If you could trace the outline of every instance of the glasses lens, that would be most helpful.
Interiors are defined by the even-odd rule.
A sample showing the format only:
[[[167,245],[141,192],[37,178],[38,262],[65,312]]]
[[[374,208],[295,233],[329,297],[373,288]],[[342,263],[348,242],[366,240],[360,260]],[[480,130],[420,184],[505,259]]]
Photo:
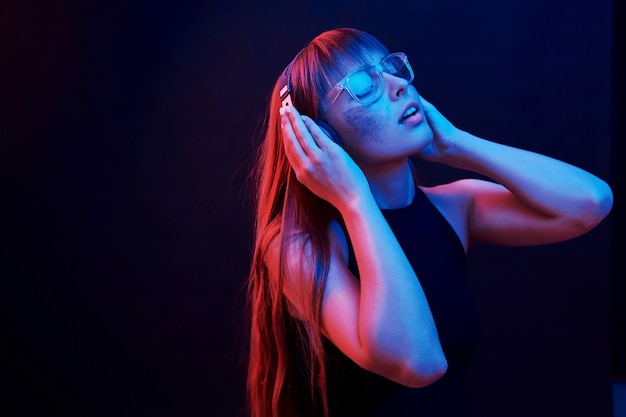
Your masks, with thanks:
[[[384,88],[382,71],[386,72],[394,76],[402,78],[411,83],[414,77],[412,69],[405,54],[403,53],[394,53],[386,57],[380,64],[363,68],[352,73],[347,76],[333,87],[328,93],[326,97],[333,103],[345,88],[357,102],[367,105],[377,100],[382,94]]]
[[[392,54],[386,58],[384,62],[382,63],[385,71],[392,75],[405,79],[411,83],[413,79],[413,72],[408,60],[404,54]]]
[[[376,100],[380,94],[382,85],[382,82],[380,74],[375,67],[369,67],[356,72],[350,75],[350,76],[346,81],[346,86],[356,100],[362,103],[367,103]]]

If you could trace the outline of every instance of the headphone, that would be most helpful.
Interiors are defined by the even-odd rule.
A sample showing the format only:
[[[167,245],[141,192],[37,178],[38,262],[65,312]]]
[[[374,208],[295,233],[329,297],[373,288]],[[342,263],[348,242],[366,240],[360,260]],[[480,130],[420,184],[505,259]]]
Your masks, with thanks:
[[[280,83],[281,87],[279,91],[279,94],[282,105],[282,107],[293,106],[291,95],[292,90],[291,75],[294,62],[304,50],[300,50],[297,54],[284,70],[281,75]],[[343,147],[342,140],[332,127],[325,121],[318,119],[313,119],[316,124],[337,144]]]

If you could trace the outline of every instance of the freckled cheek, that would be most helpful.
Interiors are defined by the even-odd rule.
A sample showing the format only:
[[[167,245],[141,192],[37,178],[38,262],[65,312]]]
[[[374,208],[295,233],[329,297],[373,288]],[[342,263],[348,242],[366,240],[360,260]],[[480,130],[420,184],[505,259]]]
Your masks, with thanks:
[[[356,144],[367,142],[382,142],[384,139],[384,131],[386,127],[386,117],[373,113],[362,107],[349,110],[344,115],[347,126],[350,130],[349,135],[346,135],[349,142]]]

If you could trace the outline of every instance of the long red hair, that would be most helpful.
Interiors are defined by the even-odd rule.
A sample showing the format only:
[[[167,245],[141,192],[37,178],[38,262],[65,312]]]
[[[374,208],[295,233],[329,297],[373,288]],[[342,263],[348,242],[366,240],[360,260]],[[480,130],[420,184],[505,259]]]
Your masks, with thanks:
[[[285,417],[311,415],[328,415],[324,350],[321,329],[321,302],[329,267],[330,255],[326,226],[339,215],[330,204],[316,196],[298,182],[284,152],[279,114],[281,79],[279,78],[273,89],[260,144],[251,177],[256,196],[254,248],[248,287],[248,304],[250,324],[250,347],[247,384],[249,405],[251,417]],[[298,55],[291,65],[292,102],[301,113],[313,118],[324,118],[321,101],[332,86],[346,74],[347,68],[366,62],[372,52],[388,53],[387,49],[374,37],[360,30],[343,28],[324,32],[311,41]],[[297,318],[291,315],[282,289],[285,278],[287,257],[296,239],[305,239],[310,268],[304,271],[303,288],[308,303],[302,307],[302,317]],[[278,276],[269,276],[266,264],[269,246],[277,238],[280,246],[280,271]]]

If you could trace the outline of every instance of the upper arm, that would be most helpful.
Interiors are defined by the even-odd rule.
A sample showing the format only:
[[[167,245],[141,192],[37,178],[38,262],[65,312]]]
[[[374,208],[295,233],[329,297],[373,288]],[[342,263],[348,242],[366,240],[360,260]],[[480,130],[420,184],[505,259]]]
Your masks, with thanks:
[[[348,268],[348,249],[345,234],[337,222],[329,224],[328,232],[330,248],[330,263],[321,305],[321,325],[323,334],[344,354],[362,368],[401,383],[404,382],[395,376],[393,368],[386,363],[381,363],[380,359],[369,355],[361,342],[359,331],[360,283]],[[289,311],[294,317],[305,320],[310,312],[310,297],[307,290],[311,278],[302,272],[312,269],[310,244],[306,238],[296,240],[288,251],[287,270],[282,287],[283,293],[289,302]],[[279,249],[278,238],[271,243],[266,262],[273,280],[277,277],[278,269]]]
[[[481,242],[504,245],[536,245],[557,242],[578,236],[586,230],[576,220],[565,217],[547,215],[531,208],[503,186],[492,182],[474,179],[459,180],[454,185],[458,192],[466,196],[468,201],[467,208],[468,238],[469,242]]]
[[[370,289],[355,278],[348,268],[348,250],[345,234],[337,222],[333,222],[328,228],[330,256],[324,289],[321,295],[321,311],[317,312],[312,309],[312,286],[315,279],[311,273],[315,268],[310,240],[303,236],[290,239],[285,259],[285,269],[281,283],[276,277],[280,277],[280,252],[277,238],[272,245],[267,263],[271,281],[279,282],[281,291],[289,301],[289,310],[294,317],[304,320],[320,321],[320,330],[335,346],[360,367],[401,384],[412,387],[420,387],[434,382],[445,372],[447,365],[426,300],[413,273],[408,274],[400,269],[391,271],[395,274],[388,281],[395,283],[387,292],[395,295],[390,300],[370,297],[367,307],[363,305],[364,301],[363,291]],[[400,317],[393,323],[385,324],[393,317]],[[379,279],[370,274],[367,279]],[[402,279],[412,280],[403,285]],[[381,293],[386,293],[385,288],[379,288]]]
[[[330,266],[322,301],[322,330],[325,336],[343,353],[360,366],[373,372],[377,371],[376,366],[366,354],[359,333],[360,283],[348,268],[348,247],[345,235],[338,223],[334,222],[329,227],[328,233],[330,241]]]

